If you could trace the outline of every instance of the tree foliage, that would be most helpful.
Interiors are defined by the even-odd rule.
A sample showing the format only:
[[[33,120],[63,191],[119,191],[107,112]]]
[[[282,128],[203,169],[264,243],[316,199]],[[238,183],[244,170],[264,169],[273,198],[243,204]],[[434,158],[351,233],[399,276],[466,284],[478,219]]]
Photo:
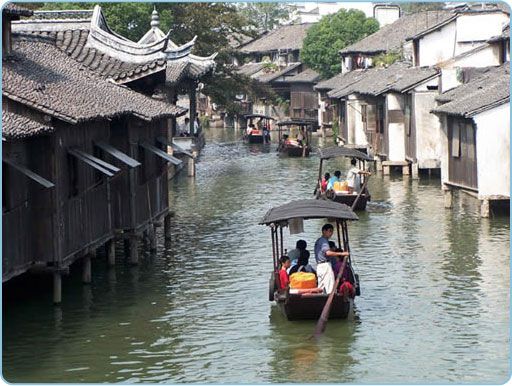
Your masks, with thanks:
[[[316,24],[310,27],[303,42],[303,47],[301,51],[301,59],[307,66],[312,68],[321,74],[322,78],[330,78],[341,71],[339,50],[354,43],[375,32],[379,29],[379,23],[373,18],[366,18],[365,14],[361,11],[352,9],[348,10],[342,9],[336,13],[324,17]]]
[[[254,26],[259,29],[268,30],[272,29],[278,26],[281,21],[290,19],[290,10],[288,6],[283,3],[275,2],[256,2],[254,3],[246,3],[240,6],[241,14]]]

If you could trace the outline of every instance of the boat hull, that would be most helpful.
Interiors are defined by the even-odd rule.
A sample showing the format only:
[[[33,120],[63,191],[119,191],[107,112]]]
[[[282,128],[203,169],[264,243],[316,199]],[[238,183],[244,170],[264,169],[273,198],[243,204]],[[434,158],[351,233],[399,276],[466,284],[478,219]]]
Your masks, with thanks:
[[[280,299],[276,293],[276,302],[288,320],[317,320],[320,316],[327,300],[329,295],[325,294],[304,295],[298,294],[289,294],[287,298],[281,297]],[[330,310],[329,319],[346,319],[353,310],[353,300],[342,295],[335,294],[334,296],[332,305]]]
[[[351,194],[353,195],[346,194],[348,195],[337,195],[331,200],[333,201],[345,204],[349,206],[351,208],[357,196],[357,194]],[[352,209],[357,210],[364,210],[366,209],[367,201],[369,201],[370,197],[369,195],[365,194],[361,194],[356,204],[355,208]]]
[[[260,143],[258,144],[264,143],[264,139],[263,135],[249,135],[247,138],[249,143]],[[267,138],[267,143],[271,142],[270,141],[270,137]]]
[[[302,157],[303,155],[303,148],[295,147],[286,147],[280,151],[283,155],[287,155],[289,157]],[[310,149],[311,148],[307,147],[304,155],[305,157],[309,157],[310,153]]]

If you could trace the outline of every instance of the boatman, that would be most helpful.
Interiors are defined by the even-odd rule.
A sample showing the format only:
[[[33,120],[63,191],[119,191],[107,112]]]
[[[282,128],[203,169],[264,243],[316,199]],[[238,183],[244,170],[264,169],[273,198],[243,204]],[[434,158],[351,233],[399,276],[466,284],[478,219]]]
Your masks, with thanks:
[[[323,289],[328,294],[333,291],[335,283],[335,278],[329,257],[342,256],[348,256],[349,252],[338,252],[331,250],[329,243],[330,236],[332,238],[334,227],[330,224],[325,224],[322,228],[322,236],[316,241],[314,251],[315,249],[315,257],[317,265],[318,288]]]

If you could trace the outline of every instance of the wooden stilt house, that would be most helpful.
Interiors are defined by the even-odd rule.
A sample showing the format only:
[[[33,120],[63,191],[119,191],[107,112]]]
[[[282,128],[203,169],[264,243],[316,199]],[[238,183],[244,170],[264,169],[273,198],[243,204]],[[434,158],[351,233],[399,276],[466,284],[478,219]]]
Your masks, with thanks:
[[[148,97],[105,80],[81,65],[57,48],[52,38],[28,34],[17,34],[9,37],[8,42],[15,41],[11,48],[4,49],[10,54],[3,57],[2,86],[3,110],[2,116],[3,174],[3,282],[37,266],[54,273],[55,287],[54,300],[60,303],[60,275],[73,262],[94,252],[96,248],[112,241],[120,233],[132,239],[132,261],[136,263],[137,241],[141,231],[159,221],[169,213],[167,194],[166,162],[181,162],[166,153],[164,142],[169,119],[185,114],[187,110]]]

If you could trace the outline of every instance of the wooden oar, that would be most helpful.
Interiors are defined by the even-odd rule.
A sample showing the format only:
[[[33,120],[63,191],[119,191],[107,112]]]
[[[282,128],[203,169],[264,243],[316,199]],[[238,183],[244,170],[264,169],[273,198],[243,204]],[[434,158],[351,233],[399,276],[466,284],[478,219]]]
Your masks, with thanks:
[[[333,290],[330,295],[323,309],[320,317],[315,327],[314,333],[314,337],[317,338],[324,332],[332,304],[333,299],[336,292],[344,270],[347,262],[348,256],[345,256],[342,264],[337,276]]]
[[[358,201],[362,193],[365,189],[368,181],[370,177],[370,175],[367,175],[367,179],[366,177],[362,187],[361,188],[358,194],[351,207],[351,208],[353,211],[356,206]]]

